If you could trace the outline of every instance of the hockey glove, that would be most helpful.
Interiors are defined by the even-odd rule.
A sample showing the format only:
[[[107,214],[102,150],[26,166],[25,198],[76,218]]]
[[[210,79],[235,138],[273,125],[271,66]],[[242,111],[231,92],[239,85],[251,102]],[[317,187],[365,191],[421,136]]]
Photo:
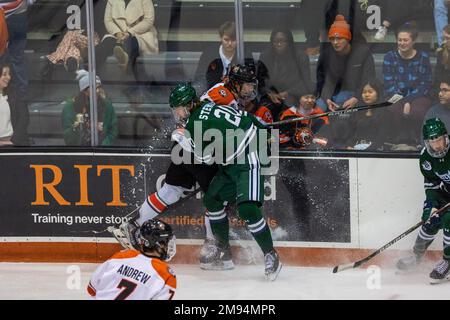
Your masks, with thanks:
[[[438,211],[438,209],[433,207],[430,212],[429,218],[426,220],[424,224],[428,227],[434,228],[439,227],[442,222],[442,219],[440,214],[436,214],[436,211]]]

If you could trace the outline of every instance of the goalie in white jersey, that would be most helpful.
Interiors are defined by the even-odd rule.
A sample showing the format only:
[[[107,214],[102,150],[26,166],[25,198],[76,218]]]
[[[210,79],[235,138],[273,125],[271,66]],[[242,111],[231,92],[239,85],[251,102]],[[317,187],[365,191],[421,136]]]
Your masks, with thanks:
[[[170,266],[165,262],[170,260],[175,255],[176,249],[175,238],[173,234],[172,229],[169,225],[158,219],[150,219],[144,223],[140,228],[135,229],[133,236],[134,236],[138,250],[124,250],[117,253],[97,268],[90,281],[87,289],[89,294],[95,299],[116,300],[171,300],[176,290],[176,277]]]

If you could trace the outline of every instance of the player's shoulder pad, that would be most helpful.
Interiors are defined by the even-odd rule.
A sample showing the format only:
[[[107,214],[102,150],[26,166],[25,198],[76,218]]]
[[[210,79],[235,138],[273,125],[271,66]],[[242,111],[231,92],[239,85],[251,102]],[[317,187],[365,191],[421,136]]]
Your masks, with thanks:
[[[128,249],[124,249],[126,250],[122,250],[113,255],[110,259],[124,259],[133,258],[139,255],[140,253],[136,250]]]
[[[422,149],[419,162],[420,164],[421,170],[427,171],[431,171],[432,169],[432,165],[433,159],[429,154],[425,147],[424,149]]]
[[[162,261],[163,260],[153,258],[151,261],[152,266],[159,276],[164,280],[166,284],[173,288],[176,288],[176,277],[175,273],[166,262]]]

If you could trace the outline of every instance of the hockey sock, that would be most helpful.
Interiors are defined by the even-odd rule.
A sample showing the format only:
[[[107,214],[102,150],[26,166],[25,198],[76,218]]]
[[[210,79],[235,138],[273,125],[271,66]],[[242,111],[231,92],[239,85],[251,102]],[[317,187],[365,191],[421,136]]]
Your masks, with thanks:
[[[218,246],[223,248],[229,246],[229,222],[226,213],[223,207],[221,210],[213,212],[207,211],[206,216],[209,220],[212,232],[214,236],[218,242]]]
[[[427,229],[426,226],[422,226],[416,239],[415,244],[413,250],[415,254],[418,258],[421,258],[424,254],[427,249],[431,244],[435,238],[438,230],[435,233],[434,230]]]
[[[181,197],[183,193],[183,189],[182,187],[170,185],[165,183],[160,190],[156,192],[149,195],[144,202],[139,210],[140,217],[136,220],[141,226],[146,220],[154,218],[165,211],[169,205],[176,203]]]
[[[205,221],[206,237],[208,239],[214,239],[214,236],[211,228],[211,224],[209,220],[208,215],[207,217],[205,213]]]
[[[238,205],[239,216],[246,222],[248,229],[252,234],[254,238],[262,250],[264,254],[270,252],[273,248],[273,243],[270,230],[264,219],[258,206],[253,202],[246,202]]]

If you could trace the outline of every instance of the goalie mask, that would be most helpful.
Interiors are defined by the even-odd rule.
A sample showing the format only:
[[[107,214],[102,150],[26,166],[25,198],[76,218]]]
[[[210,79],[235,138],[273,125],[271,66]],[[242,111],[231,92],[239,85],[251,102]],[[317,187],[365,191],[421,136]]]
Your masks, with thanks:
[[[238,65],[240,64],[230,67],[228,75],[229,86],[231,90],[237,95],[241,102],[250,101],[255,99],[257,95],[257,80],[256,75],[254,70],[254,66],[244,65]]]
[[[178,84],[171,92],[169,98],[169,102],[176,123],[180,125],[185,126],[191,112],[198,101],[196,90],[188,83],[184,83],[182,84]]]
[[[301,127],[297,129],[296,130],[293,137],[293,142],[297,145],[301,147],[305,147],[310,145],[313,141],[314,136],[313,133],[310,128],[306,127]]]
[[[443,158],[447,153],[450,147],[450,143],[448,133],[446,128],[443,122],[438,118],[434,118],[432,119],[428,119],[423,126],[423,139],[427,150],[430,155],[435,158]]]
[[[159,258],[165,261],[170,261],[176,252],[176,239],[170,225],[158,219],[150,219],[143,223],[141,227],[135,231],[135,239],[138,249],[144,254],[150,256],[156,252],[159,256]]]

